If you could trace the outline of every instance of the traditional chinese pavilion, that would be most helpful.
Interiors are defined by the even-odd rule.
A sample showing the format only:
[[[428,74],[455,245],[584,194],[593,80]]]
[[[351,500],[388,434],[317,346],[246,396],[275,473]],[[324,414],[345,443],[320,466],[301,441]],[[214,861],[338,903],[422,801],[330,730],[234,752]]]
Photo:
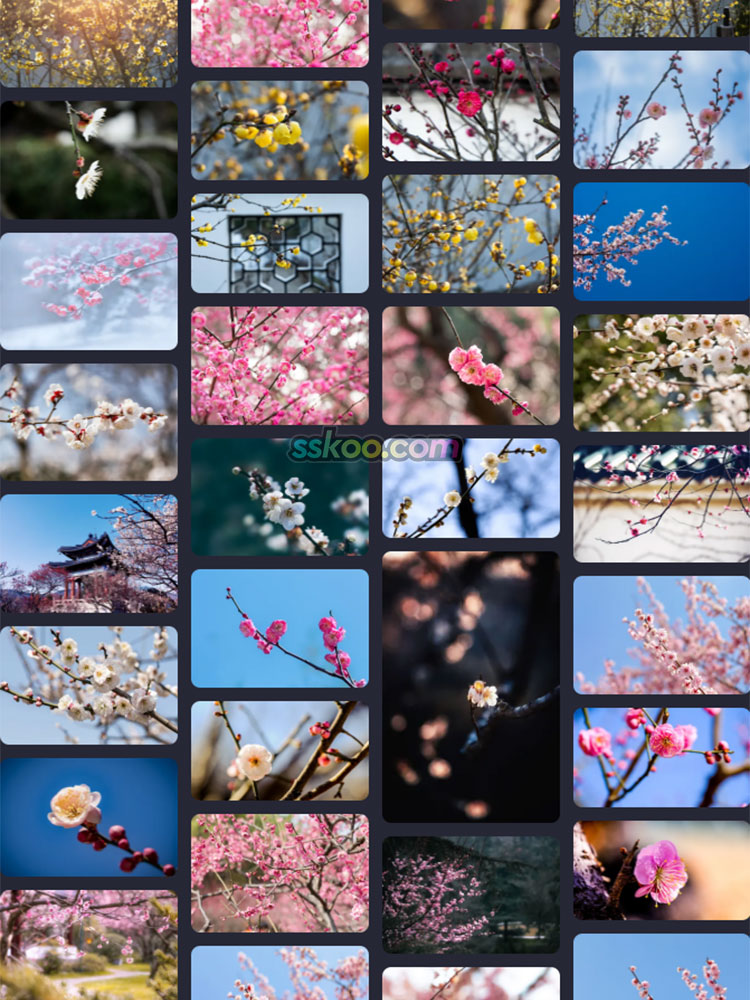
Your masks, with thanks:
[[[97,537],[91,534],[80,544],[69,546],[61,546],[58,550],[67,561],[49,563],[51,567],[60,569],[64,574],[64,595],[66,599],[74,599],[83,597],[84,578],[93,574],[110,572],[113,568],[113,558],[118,551],[106,532]]]

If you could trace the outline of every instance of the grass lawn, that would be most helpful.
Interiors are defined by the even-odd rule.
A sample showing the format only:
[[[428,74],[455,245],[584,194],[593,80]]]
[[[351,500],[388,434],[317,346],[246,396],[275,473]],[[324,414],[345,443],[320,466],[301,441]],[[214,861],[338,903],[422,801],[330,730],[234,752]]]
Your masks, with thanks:
[[[48,974],[46,978],[53,980],[64,980],[74,978],[78,978],[89,977],[93,979],[100,979],[104,975],[123,971],[134,972],[141,972],[150,973],[150,963],[142,962],[135,962],[129,965],[125,964],[119,965],[110,964],[108,968],[105,972],[78,972],[70,970],[66,970]]]
[[[155,1000],[156,995],[154,991],[148,984],[148,975],[144,974],[120,979],[93,979],[87,982],[84,988],[88,991],[94,991],[117,998],[130,996],[135,1000]]]

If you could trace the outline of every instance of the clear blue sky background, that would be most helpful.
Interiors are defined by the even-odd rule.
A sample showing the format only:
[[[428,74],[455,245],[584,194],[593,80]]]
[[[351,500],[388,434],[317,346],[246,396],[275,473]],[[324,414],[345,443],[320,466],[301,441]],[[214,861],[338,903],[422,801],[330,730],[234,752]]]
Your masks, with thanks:
[[[105,531],[111,531],[111,524],[100,517],[91,517],[91,511],[95,510],[100,514],[105,514],[111,509],[124,503],[122,497],[115,494],[62,494],[52,495],[30,494],[5,496],[0,503],[0,556],[11,568],[29,572],[50,561],[62,561],[63,557],[57,552],[58,547],[82,543],[90,532],[97,536]],[[147,497],[139,494],[142,503]]]
[[[555,440],[540,438],[514,440],[512,446],[532,447],[534,443],[542,443],[547,449],[547,454],[527,455],[511,455],[508,463],[501,465],[498,481],[494,484],[481,481],[473,492],[481,537],[488,538],[524,537],[517,502],[502,497],[501,484],[504,477],[509,477],[519,490],[532,496],[531,522],[540,525],[543,515],[552,515],[540,531],[531,533],[528,537],[554,537],[559,531],[560,484],[559,479],[559,446]],[[403,497],[408,494],[414,500],[405,530],[412,530],[432,516],[443,503],[444,493],[457,487],[456,469],[452,461],[407,461],[386,461],[382,463],[383,489],[382,529],[387,538],[392,537],[394,516]],[[481,459],[488,451],[499,452],[507,442],[507,438],[467,439],[464,445],[464,461],[478,473],[482,472]],[[442,527],[431,530],[426,538],[465,538],[457,512],[453,512]]]
[[[318,624],[320,618],[331,613],[347,632],[341,647],[352,656],[351,674],[354,680],[368,677],[368,576],[364,570],[334,569],[305,569],[199,570],[192,576],[192,680],[195,685],[256,688],[283,687],[326,688],[343,686],[276,650],[267,655],[257,648],[256,642],[243,636],[239,630],[241,618],[231,601],[226,600],[226,587],[230,587],[240,607],[263,631],[274,619],[285,619],[289,627],[281,645],[326,668],[325,652]]]
[[[660,760],[655,771],[619,804],[616,808],[661,807],[697,807],[711,770],[702,755],[690,752],[684,756]],[[583,754],[577,743],[579,732],[586,727],[582,712],[576,711],[574,718],[573,734],[574,748],[574,761],[580,780],[575,797],[579,804],[586,807],[602,806],[605,798],[604,782],[597,759]],[[745,708],[724,708],[722,714],[722,736],[734,751],[733,762],[738,762],[747,758],[747,742],[750,737],[750,714]],[[701,708],[671,708],[669,721],[672,725],[693,724],[699,733],[692,749],[703,750],[713,747],[712,730],[713,718]],[[622,746],[615,746],[615,738],[627,729],[624,720],[625,708],[597,708],[588,708],[592,727],[602,726],[612,734],[616,761],[628,746],[637,751],[640,742],[634,739]],[[737,807],[750,802],[750,775],[746,772],[726,781],[717,792],[714,805]],[[642,774],[643,766],[640,761],[634,776]],[[652,717],[655,710],[648,709]]]
[[[637,645],[628,634],[626,624],[621,621],[624,616],[632,617],[636,607],[646,608],[645,597],[639,593],[635,576],[608,577],[578,577],[574,584],[574,675],[582,671],[587,681],[596,682],[604,675],[603,664],[604,659],[613,659],[617,667],[634,664],[627,652]],[[685,598],[677,576],[647,576],[647,581],[671,618],[685,620]],[[717,577],[699,576],[700,580],[706,580],[717,585],[720,596],[728,599],[730,603],[750,592],[750,581],[745,577]],[[724,635],[728,630],[721,619],[711,619]]]
[[[237,977],[248,983],[251,979],[247,970],[242,968],[237,960],[237,954],[241,951],[249,958],[263,975],[267,976],[278,998],[290,987],[288,968],[278,954],[279,948],[266,946],[250,947],[244,943],[238,945],[197,947],[192,950],[192,982],[191,991],[193,1000],[225,1000]],[[333,967],[343,958],[357,954],[361,948],[357,943],[341,946],[313,946],[317,956]],[[332,984],[322,981],[314,985],[330,1000],[336,995]]]
[[[750,292],[750,202],[748,185],[740,183],[672,183],[605,182],[576,184],[574,191],[574,213],[579,214],[594,212],[605,196],[609,202],[597,214],[596,231],[599,235],[610,225],[620,223],[629,212],[644,209],[643,223],[664,205],[668,206],[669,231],[676,238],[689,241],[687,245],[678,247],[667,241],[639,255],[637,265],[625,264],[627,278],[633,282],[628,288],[617,282],[608,282],[602,271],[590,291],[575,288],[576,299],[593,301],[611,300],[696,301],[744,300]]]
[[[586,51],[576,53],[574,63],[574,103],[583,128],[588,131],[595,113],[594,124],[591,134],[599,152],[615,137],[617,125],[616,109],[621,95],[630,95],[629,108],[633,115],[629,126],[669,65],[670,51],[652,52],[629,49],[625,51]],[[733,168],[745,168],[750,160],[750,125],[747,102],[750,79],[750,55],[745,52],[720,51],[682,52],[680,83],[685,93],[688,107],[696,119],[700,110],[708,106],[712,96],[712,79],[717,69],[722,69],[720,80],[723,89],[729,93],[735,80],[746,97],[731,109],[727,118],[718,125],[713,143],[716,161],[723,163],[727,158]],[[679,103],[679,97],[670,81],[674,73],[652,98],[667,107],[667,114],[658,120],[651,119],[632,130],[620,149],[618,157],[634,148],[639,140],[660,135],[659,151],[649,164],[654,168],[671,169],[692,146],[686,126],[686,116]],[[632,71],[637,62],[637,74]]]
[[[702,980],[702,966],[706,958],[715,959],[721,971],[720,984],[728,988],[728,997],[732,1000],[748,1000],[748,971],[750,967],[750,940],[741,934],[615,934],[577,935],[574,945],[574,1000],[639,1000],[629,967],[635,964],[639,977],[651,983],[651,993],[658,1000],[689,1000],[691,994],[680,978],[677,967],[687,968]]]
[[[101,793],[102,829],[105,834],[111,824],[123,824],[133,849],[156,848],[162,863],[177,864],[177,762],[165,759],[92,759],[17,758],[5,760],[1,765],[0,806],[0,870],[9,877],[39,876],[52,877],[128,877],[118,867],[125,853],[111,846],[100,852],[76,840],[77,829],[66,829],[52,825],[47,818],[51,800],[62,787],[84,784]],[[135,877],[162,877],[158,869],[146,864],[137,867]]]
[[[101,745],[100,729],[91,724],[77,722],[45,708],[37,709],[21,702],[17,703],[6,694],[0,697],[0,730],[4,742],[11,744],[29,743],[29,727],[33,726],[34,742],[38,744],[61,744],[65,741],[60,725],[83,743]],[[0,659],[3,679],[7,680],[14,689],[24,691],[29,684],[22,662],[26,657],[30,647],[20,645],[6,626],[0,634]],[[81,656],[101,656],[97,645],[102,642],[111,644],[116,637],[109,627],[102,626],[62,626],[62,637],[76,639]],[[154,628],[146,626],[125,626],[121,639],[131,643],[147,664]],[[169,657],[157,662],[160,670],[165,670],[168,684],[177,684],[177,658]],[[177,701],[171,696],[166,699],[159,699],[158,710],[170,717],[174,717]],[[33,627],[39,641],[51,644],[52,636],[49,628]],[[177,650],[177,631],[167,627],[170,649]]]

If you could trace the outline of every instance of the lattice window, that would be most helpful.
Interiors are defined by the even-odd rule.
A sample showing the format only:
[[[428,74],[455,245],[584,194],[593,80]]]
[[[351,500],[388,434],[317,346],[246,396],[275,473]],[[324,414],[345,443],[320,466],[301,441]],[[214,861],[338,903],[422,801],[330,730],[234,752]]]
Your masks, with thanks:
[[[229,215],[230,253],[229,276],[229,290],[233,293],[333,293],[341,291],[341,216],[337,214],[300,214],[273,217],[261,215]],[[251,249],[240,245],[252,235],[265,237],[267,242],[257,244]],[[277,266],[276,260],[280,255],[293,265],[286,270]],[[300,252],[294,256],[291,252],[292,247],[300,247]]]

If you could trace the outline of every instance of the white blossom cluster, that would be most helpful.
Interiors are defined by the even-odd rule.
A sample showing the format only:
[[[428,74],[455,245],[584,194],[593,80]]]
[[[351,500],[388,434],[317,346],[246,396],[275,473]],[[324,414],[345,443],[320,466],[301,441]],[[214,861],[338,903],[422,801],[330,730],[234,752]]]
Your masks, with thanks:
[[[168,419],[167,414],[155,412],[152,407],[144,407],[128,397],[118,404],[99,400],[93,414],[85,416],[78,414],[67,420],[55,412],[65,395],[63,386],[52,382],[45,392],[43,398],[50,411],[46,417],[40,417],[40,407],[13,405],[7,417],[0,417],[0,423],[9,423],[17,439],[25,442],[33,432],[47,440],[62,439],[67,446],[76,450],[85,449],[92,445],[98,433],[132,429],[140,421],[146,424],[149,432],[155,432],[164,427]],[[2,396],[11,400],[18,396],[22,388],[18,379],[14,379],[11,385]]]
[[[259,523],[253,514],[246,514],[242,522],[250,533],[266,539],[268,547],[275,551],[286,551],[293,541],[294,549],[308,555],[321,554],[321,550],[330,551],[332,545],[330,537],[320,529],[306,523],[305,516],[306,504],[301,500],[311,492],[302,480],[295,476],[287,480],[282,488],[278,481],[268,476],[249,475],[249,498],[262,501],[264,522]],[[366,527],[369,522],[369,497],[365,490],[357,489],[344,496],[337,497],[330,505],[331,509],[354,526],[345,532],[342,545],[348,551],[360,551],[367,547],[370,538]],[[276,523],[288,534],[282,535],[272,532]],[[233,467],[232,471],[236,476],[244,473],[240,467]]]
[[[706,417],[697,410],[702,401],[710,403],[710,429],[733,431],[747,430],[750,424],[750,318],[745,315],[685,315],[680,317],[663,315],[628,317],[621,321],[611,316],[592,337],[606,346],[612,361],[608,364],[589,367],[592,380],[602,384],[602,389],[576,405],[577,423],[588,414],[596,414],[618,396],[625,398],[629,392],[639,400],[654,400],[654,412],[635,426],[639,429],[655,418],[679,407],[689,416],[683,429],[688,430],[706,425]],[[610,431],[626,430],[610,417],[600,428]]]
[[[158,664],[170,654],[168,633],[163,627],[154,628],[147,663],[130,642],[123,640],[121,627],[112,627],[116,638],[110,643],[99,643],[97,656],[81,655],[77,640],[52,632],[56,637],[53,645],[38,643],[32,631],[13,627],[10,632],[20,644],[28,647],[27,657],[36,665],[31,677],[37,684],[20,693],[23,699],[39,706],[44,705],[74,721],[93,721],[103,726],[107,726],[120,719],[141,725],[149,735],[164,738],[170,730],[153,716],[160,698],[177,698],[177,686],[167,684],[167,674]],[[8,682],[0,682],[0,688],[8,689]]]

